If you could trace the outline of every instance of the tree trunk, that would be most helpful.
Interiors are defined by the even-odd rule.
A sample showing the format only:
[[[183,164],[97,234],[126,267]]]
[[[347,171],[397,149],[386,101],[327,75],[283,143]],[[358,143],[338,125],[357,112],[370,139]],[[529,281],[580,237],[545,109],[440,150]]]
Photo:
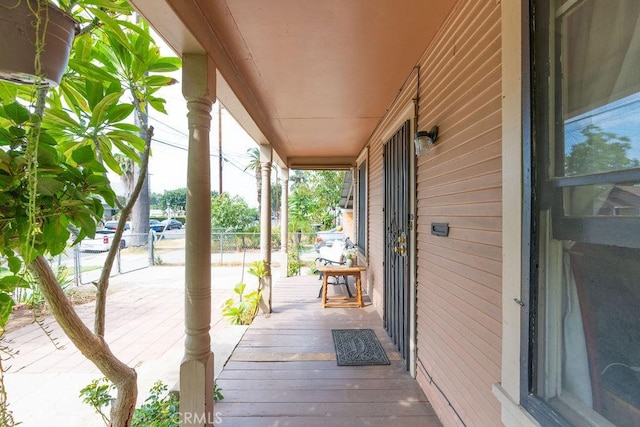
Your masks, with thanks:
[[[143,246],[148,244],[148,240],[150,212],[150,197],[149,184],[148,167],[143,172],[138,164],[134,163],[133,174],[134,182],[138,182],[142,173],[144,173],[144,182],[140,190],[139,194],[133,207],[131,218],[132,223],[131,226],[132,231],[131,242],[132,246]],[[149,128],[148,123],[148,116],[145,112],[141,110],[135,116],[136,125],[141,129],[140,137],[146,140]],[[138,153],[142,157],[146,154],[143,152]]]
[[[150,211],[150,198],[148,180],[148,173],[144,178],[145,182],[142,186],[138,197],[133,207],[131,217],[131,229],[132,233],[130,242],[132,246],[143,246],[148,244],[149,239],[148,234],[150,231],[149,227]],[[136,164],[134,167],[134,178],[137,183],[140,175],[140,167]]]
[[[256,186],[258,205],[258,213],[262,212],[261,211],[260,209],[261,201],[262,185],[261,168],[260,164],[258,161],[255,171]]]
[[[39,280],[40,289],[56,320],[65,333],[86,358],[92,361],[107,378],[117,387],[117,397],[111,409],[111,427],[126,427],[130,426],[137,396],[137,374],[134,370],[116,358],[103,338],[96,335],[87,327],[79,317],[57,281],[50,266],[43,256],[38,256],[29,266]]]

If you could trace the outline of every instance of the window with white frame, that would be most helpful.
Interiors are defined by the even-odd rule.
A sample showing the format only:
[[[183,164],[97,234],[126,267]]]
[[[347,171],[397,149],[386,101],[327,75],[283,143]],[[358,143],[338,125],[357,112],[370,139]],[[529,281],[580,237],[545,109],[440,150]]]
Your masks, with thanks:
[[[528,339],[523,350],[528,357],[527,389],[523,397],[544,418],[545,407],[550,414],[544,423],[584,425],[640,425],[640,0],[536,0],[533,39],[533,104],[532,163],[535,189],[532,193],[532,265],[530,278]]]
[[[365,158],[357,167],[357,230],[356,245],[361,253],[366,256],[367,238],[367,162]]]

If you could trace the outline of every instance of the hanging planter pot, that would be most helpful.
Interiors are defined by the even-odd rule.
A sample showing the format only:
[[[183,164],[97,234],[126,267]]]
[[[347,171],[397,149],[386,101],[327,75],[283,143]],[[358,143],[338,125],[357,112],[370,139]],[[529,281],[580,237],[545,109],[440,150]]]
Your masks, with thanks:
[[[0,0],[0,79],[21,83],[33,83],[39,80],[35,69],[36,47],[39,39],[43,41],[40,59],[41,68],[40,73],[46,84],[53,85],[58,85],[66,68],[73,40],[79,29],[77,22],[68,14],[46,0]],[[36,34],[36,12],[40,9],[41,24],[39,29],[40,35]]]

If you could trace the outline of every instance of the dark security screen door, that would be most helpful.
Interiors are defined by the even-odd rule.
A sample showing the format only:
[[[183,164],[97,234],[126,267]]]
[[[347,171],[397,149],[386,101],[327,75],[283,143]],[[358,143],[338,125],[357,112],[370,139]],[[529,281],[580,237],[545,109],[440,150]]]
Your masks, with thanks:
[[[384,290],[385,294],[384,307],[384,325],[389,335],[393,340],[407,365],[409,353],[409,315],[408,258],[409,206],[409,158],[410,122],[406,121],[397,131],[384,146],[384,196],[385,260],[384,267],[385,275]]]

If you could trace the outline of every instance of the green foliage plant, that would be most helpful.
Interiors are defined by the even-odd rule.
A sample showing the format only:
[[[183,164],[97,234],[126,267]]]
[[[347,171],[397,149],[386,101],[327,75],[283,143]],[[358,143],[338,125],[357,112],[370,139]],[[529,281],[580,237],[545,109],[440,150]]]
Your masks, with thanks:
[[[254,223],[257,215],[257,210],[249,207],[244,199],[239,196],[230,196],[227,192],[213,198],[211,206],[212,224],[212,228],[218,230],[222,230],[226,232],[243,231],[247,229],[250,225]]]
[[[150,426],[161,427],[175,427],[179,426],[179,399],[176,393],[167,392],[168,387],[160,381],[156,381],[150,390],[149,396],[141,406],[135,410],[131,426],[134,427],[146,427]]]
[[[260,291],[256,290],[245,295],[246,284],[240,281],[234,288],[234,292],[237,296],[237,300],[233,297],[225,301],[222,311],[223,316],[227,318],[232,325],[250,325],[252,322],[256,312],[260,298]]]
[[[131,427],[175,427],[179,426],[179,399],[177,393],[168,392],[168,387],[161,381],[156,381],[150,390],[149,395],[143,404],[139,407],[135,409],[131,423]],[[110,424],[109,416],[104,412],[104,408],[108,406],[113,399],[111,393],[116,388],[104,377],[99,379],[95,379],[89,384],[79,391],[82,402],[92,407],[96,413],[100,415],[106,426]],[[214,381],[214,400],[219,401],[223,399],[222,389]]]
[[[99,414],[106,425],[109,425],[109,416],[105,413],[105,409],[109,406],[113,398],[110,393],[116,387],[105,377],[92,380],[91,383],[80,390],[80,397],[82,398],[82,402],[91,406],[97,414]]]
[[[133,24],[133,9],[125,0],[57,0],[57,4],[76,19],[82,29],[74,40],[67,71],[58,87],[52,88],[42,85],[41,75],[33,86],[0,82],[0,264],[6,266],[9,273],[0,273],[0,331],[4,327],[13,304],[12,293],[20,285],[27,270],[34,273],[57,321],[76,346],[117,384],[118,396],[112,409],[112,422],[116,425],[126,425],[137,394],[135,371],[118,360],[111,352],[104,339],[105,304],[109,273],[115,257],[115,249],[109,253],[98,287],[94,331],[90,331],[78,318],[58,284],[46,257],[60,254],[71,240],[74,245],[86,237],[93,237],[103,213],[102,201],[114,207],[118,204],[106,172],[124,173],[114,154],[120,153],[140,165],[140,175],[145,176],[153,129],[132,125],[131,116],[141,117],[151,108],[165,113],[164,101],[154,94],[161,88],[173,83],[173,79],[161,74],[179,69],[180,59],[161,57],[144,20]],[[144,181],[139,179],[130,202],[122,208],[124,218],[130,212]],[[34,13],[36,28],[47,27],[39,13]],[[113,238],[120,240],[125,225],[122,220]],[[42,52],[44,40],[36,37],[36,52]],[[38,0],[29,3],[42,8],[48,1]]]
[[[218,386],[217,382],[214,381],[214,391],[213,389],[214,399],[216,401],[220,401],[224,399],[224,395],[222,393],[222,388]]]
[[[336,208],[339,204],[345,172],[339,171],[302,171],[296,170],[291,178],[292,185],[289,200],[289,206],[290,226],[293,230],[312,231],[311,224],[321,224],[323,229],[331,229],[335,223],[336,215]]]
[[[296,252],[289,252],[288,256],[288,260],[287,273],[288,277],[294,276],[300,274],[303,263]]]
[[[231,324],[236,325],[250,325],[257,314],[264,284],[264,279],[268,273],[266,262],[261,260],[252,263],[251,267],[248,269],[248,273],[258,278],[258,286],[256,290],[245,295],[246,283],[240,282],[234,287],[234,291],[237,296],[237,300],[232,297],[224,303],[222,311],[223,316],[228,318]]]
[[[14,300],[19,303],[24,303],[29,309],[37,309],[42,307],[45,303],[44,297],[39,287],[39,284],[37,279],[31,272],[27,271],[24,276],[25,282],[25,288],[21,288],[14,290]],[[63,291],[66,295],[70,295],[73,291],[74,283],[67,266],[60,265],[53,269],[56,280]]]

